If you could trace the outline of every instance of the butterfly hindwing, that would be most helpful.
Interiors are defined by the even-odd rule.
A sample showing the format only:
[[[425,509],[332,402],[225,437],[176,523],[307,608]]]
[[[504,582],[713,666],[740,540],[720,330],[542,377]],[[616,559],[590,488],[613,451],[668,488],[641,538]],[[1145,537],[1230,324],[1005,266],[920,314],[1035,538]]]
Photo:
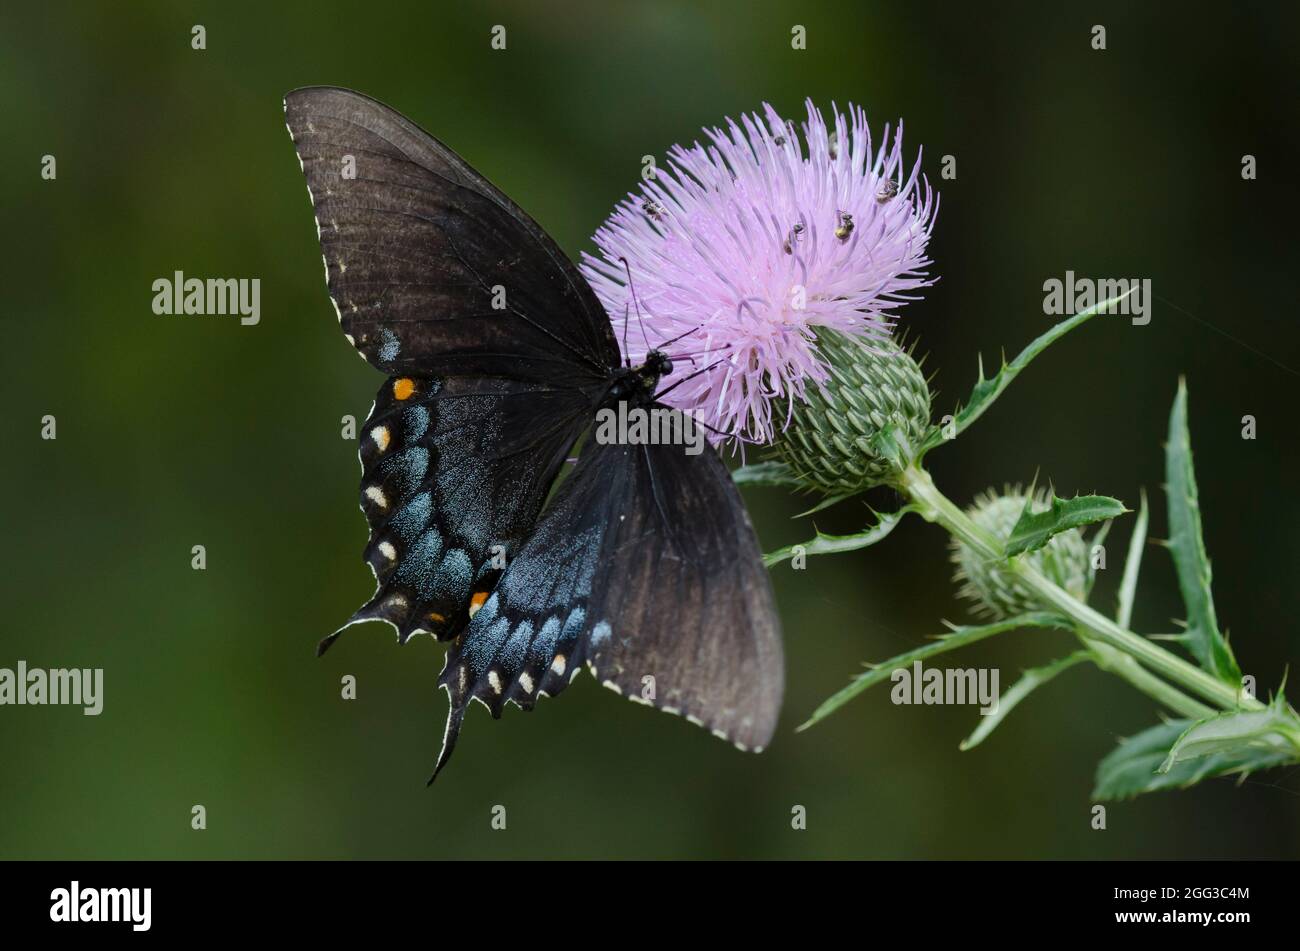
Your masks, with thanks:
[[[478,698],[497,716],[507,700],[529,709],[539,695],[555,695],[587,663],[601,682],[628,697],[680,715],[743,748],[759,750],[771,740],[783,692],[783,662],[778,620],[770,585],[749,520],[725,466],[710,448],[693,457],[676,445],[623,446],[588,443],[574,472],[564,483],[470,625],[450,649],[439,683],[448,689],[452,707],[437,770],[447,763],[469,700]]]
[[[372,533],[364,554],[375,573],[379,590],[345,625],[378,618],[394,625],[402,642],[421,630],[447,640],[464,627],[477,592],[480,602],[532,526],[565,455],[589,415],[589,399],[578,392],[492,378],[401,377],[386,381],[361,432],[362,480],[359,499]],[[322,641],[322,651],[338,635]]]
[[[345,334],[369,362],[392,375],[496,375],[547,383],[604,378],[620,358],[609,320],[589,286],[562,251],[528,215],[448,148],[389,107],[349,90],[313,86],[290,93],[285,100],[286,121],[309,187],[325,264],[327,284]]]

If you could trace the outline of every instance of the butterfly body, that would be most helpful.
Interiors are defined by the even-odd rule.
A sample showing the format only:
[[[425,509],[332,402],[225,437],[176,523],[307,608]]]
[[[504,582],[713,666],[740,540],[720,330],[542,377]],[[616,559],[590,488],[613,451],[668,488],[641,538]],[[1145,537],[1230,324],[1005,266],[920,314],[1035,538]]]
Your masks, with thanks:
[[[365,359],[388,376],[363,427],[361,503],[372,533],[363,555],[376,576],[377,593],[318,648],[321,653],[351,624],[378,619],[394,625],[401,643],[423,631],[451,644],[438,682],[452,700],[435,776],[453,751],[469,701],[478,699],[497,717],[508,701],[530,710],[540,696],[556,696],[584,666],[621,695],[675,713],[748,750],[766,746],[779,714],[783,676],[779,621],[752,528],[726,467],[712,450],[694,456],[682,445],[585,442],[573,470],[554,488],[564,462],[599,410],[619,404],[654,409],[675,369],[670,354],[648,343],[645,359],[635,367],[623,355],[608,317],[590,287],[540,226],[447,148],[394,111],[352,91],[317,86],[286,97],[286,120],[308,184],[324,259],[327,285],[345,336]]]

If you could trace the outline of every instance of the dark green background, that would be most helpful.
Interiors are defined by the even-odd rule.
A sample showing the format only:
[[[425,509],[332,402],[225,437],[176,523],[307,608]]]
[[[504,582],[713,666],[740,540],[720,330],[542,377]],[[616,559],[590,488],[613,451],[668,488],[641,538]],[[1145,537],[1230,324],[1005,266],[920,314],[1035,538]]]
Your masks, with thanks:
[[[784,723],[769,753],[744,756],[685,723],[624,702],[586,679],[533,715],[471,713],[455,762],[433,791],[423,785],[442,733],[441,649],[424,637],[399,650],[386,626],[356,629],[320,662],[312,647],[370,593],[354,444],[338,438],[341,415],[364,415],[380,380],[343,341],[327,299],[306,191],[282,120],[282,93],[306,83],[348,85],[394,105],[454,147],[521,203],[575,256],[652,155],[764,100],[797,117],[803,99],[863,103],[876,128],[901,116],[943,201],[931,248],[941,282],[902,315],[924,342],[944,413],[972,383],[977,351],[1015,350],[1046,328],[1041,283],[1070,269],[1081,275],[1151,277],[1160,301],[1148,327],[1100,319],[1049,351],[967,436],[931,456],[937,482],[961,502],[989,484],[1049,477],[1062,492],[1099,490],[1135,504],[1141,485],[1155,494],[1154,534],[1164,532],[1161,441],[1178,374],[1185,374],[1219,609],[1243,667],[1269,689],[1300,659],[1297,634],[1296,369],[1296,18],[1284,5],[1235,6],[1201,19],[1180,6],[839,4],[432,4],[39,4],[0,13],[5,549],[0,665],[105,667],[105,713],[92,719],[74,708],[0,708],[0,856],[24,857],[1294,857],[1300,854],[1300,780],[1293,769],[1110,806],[1107,831],[1089,828],[1091,773],[1118,738],[1155,722],[1153,704],[1116,679],[1079,667],[1027,702],[976,752],[956,750],[978,718],[972,708],[898,708],[879,690],[804,735],[792,728],[867,659],[884,659],[965,616],[953,596],[943,533],[916,521],[873,550],[774,571],[788,651]],[[262,279],[262,323],[154,316],[150,283],[173,272]],[[1018,670],[1070,649],[1065,634],[1023,631],[981,646],[961,662],[1001,667],[1004,689]],[[1168,557],[1151,548],[1134,623],[1165,632],[1180,609]],[[768,489],[749,496],[765,548],[796,541],[811,531],[800,501]],[[1094,603],[1111,606],[1128,525],[1118,526]],[[866,514],[853,504],[818,519],[823,530],[850,531]],[[339,678],[357,675],[360,699],[341,701]],[[508,51],[489,50],[489,29],[507,25]],[[1242,154],[1258,156],[1259,180],[1241,181]],[[958,180],[937,179],[943,154],[957,156]],[[1108,50],[1090,50],[1092,24],[1108,26]],[[190,570],[191,545],[207,545],[208,570]],[[45,413],[58,416],[58,441],[38,438]],[[808,51],[789,49],[794,23],[808,27]],[[39,179],[44,153],[58,156],[57,181]],[[207,51],[190,49],[191,24],[207,26]],[[1242,414],[1258,417],[1259,439],[1240,439]],[[507,805],[508,830],[490,830],[490,808]],[[190,830],[192,804],[208,808],[208,830]],[[792,805],[807,806],[808,830],[791,830]]]

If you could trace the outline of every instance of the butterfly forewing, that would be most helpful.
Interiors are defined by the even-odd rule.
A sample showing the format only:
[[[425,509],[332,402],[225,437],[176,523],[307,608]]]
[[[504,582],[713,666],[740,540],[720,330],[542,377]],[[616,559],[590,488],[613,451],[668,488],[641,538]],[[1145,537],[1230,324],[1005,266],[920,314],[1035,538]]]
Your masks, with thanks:
[[[349,90],[315,87],[290,92],[285,101],[286,121],[308,183],[325,264],[327,285],[344,331],[368,362],[393,375],[486,374],[535,381],[603,379],[619,361],[619,350],[603,308],[566,256],[531,218],[449,149],[390,108]]]

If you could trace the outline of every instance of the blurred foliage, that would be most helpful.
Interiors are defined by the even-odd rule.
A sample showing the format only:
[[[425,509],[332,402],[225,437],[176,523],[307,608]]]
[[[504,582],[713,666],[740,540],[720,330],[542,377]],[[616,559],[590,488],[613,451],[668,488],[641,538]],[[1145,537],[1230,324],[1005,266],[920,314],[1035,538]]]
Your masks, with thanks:
[[[453,767],[433,791],[423,786],[441,735],[446,700],[432,689],[442,650],[425,638],[398,650],[387,627],[359,628],[320,662],[312,647],[370,593],[354,444],[339,438],[340,417],[364,414],[380,381],[343,342],[326,296],[306,192],[282,121],[282,93],[316,82],[353,86],[400,109],[465,155],[576,254],[652,155],[764,100],[792,114],[804,99],[863,103],[876,128],[901,116],[943,201],[932,248],[941,282],[904,313],[937,372],[940,408],[970,387],[975,353],[1013,352],[1043,331],[1042,282],[1065,275],[1151,277],[1158,299],[1148,327],[1102,317],[1051,349],[965,439],[931,459],[938,482],[959,502],[990,484],[1048,478],[1063,496],[1094,491],[1129,500],[1162,480],[1160,442],[1179,373],[1196,392],[1196,461],[1207,548],[1215,554],[1217,614],[1262,685],[1299,657],[1294,580],[1299,574],[1295,397],[1300,346],[1295,314],[1295,8],[1260,4],[1208,19],[1172,7],[827,3],[314,4],[156,3],[6,5],[0,16],[5,291],[3,628],[0,664],[105,667],[105,713],[94,719],[73,708],[0,707],[0,855],[7,857],[1300,857],[1298,779],[1285,772],[1112,806],[1107,832],[1091,830],[1087,792],[1096,760],[1151,721],[1151,704],[1117,680],[1084,670],[1062,678],[973,753],[955,752],[977,716],[972,708],[893,707],[881,692],[802,735],[792,731],[863,660],[913,648],[944,616],[960,621],[941,533],[915,520],[870,549],[774,571],[789,655],[785,725],[768,753],[745,756],[681,721],[629,704],[585,679],[531,716],[471,714]],[[262,279],[262,323],[153,315],[151,282],[173,272]],[[762,487],[746,489],[766,551],[810,536],[807,500]],[[1070,635],[1042,629],[975,646],[962,660],[1014,672],[1057,657]],[[1144,630],[1169,629],[1180,608],[1174,570],[1152,561],[1133,622]],[[819,530],[859,530],[868,510],[853,500],[814,516]],[[1110,604],[1119,583],[1120,541],[1093,599]],[[1258,156],[1259,181],[1241,181],[1242,154]],[[58,417],[58,441],[37,438],[42,415]],[[489,28],[507,25],[508,50],[489,50]],[[1108,50],[1090,49],[1091,24],[1108,26]],[[57,155],[58,180],[40,180],[40,156]],[[357,675],[358,700],[340,700],[340,676]],[[190,547],[207,545],[208,570],[190,570]],[[808,51],[789,49],[794,23],[808,28]],[[957,180],[938,180],[942,155],[957,157]],[[490,829],[492,805],[507,805],[508,830]],[[1241,440],[1242,415],[1258,418],[1259,439]],[[207,807],[207,831],[189,828],[194,803]],[[193,23],[207,27],[207,50],[190,49]],[[791,830],[792,806],[807,807],[807,831]]]

